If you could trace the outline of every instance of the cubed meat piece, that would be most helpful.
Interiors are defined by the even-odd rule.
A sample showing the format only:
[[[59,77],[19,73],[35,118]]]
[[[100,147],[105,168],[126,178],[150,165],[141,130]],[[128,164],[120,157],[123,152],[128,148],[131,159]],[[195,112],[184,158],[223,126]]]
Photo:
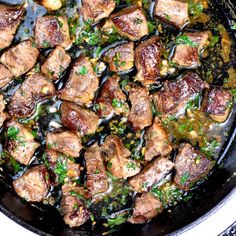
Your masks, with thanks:
[[[131,102],[131,110],[129,114],[128,121],[131,123],[134,130],[141,130],[151,125],[153,120],[153,115],[151,105],[151,99],[149,96],[148,91],[146,88],[140,87],[135,87],[131,89],[129,96],[129,98]]]
[[[113,24],[113,25],[119,34],[130,39],[130,40],[135,41],[140,39],[146,35],[148,34],[148,27],[146,18],[142,10],[137,6],[131,6],[125,8],[114,14],[112,14],[110,18]]]
[[[85,158],[87,174],[86,185],[87,188],[91,194],[93,196],[99,193],[102,193],[107,191],[109,186],[108,180],[105,167],[103,157],[100,148],[96,142],[95,144],[89,147],[86,151],[84,156]]]
[[[107,162],[107,167],[108,169],[114,177],[126,179],[127,178],[135,175],[140,172],[140,167],[137,162],[128,158],[131,156],[131,152],[123,145],[122,141],[118,136],[114,135],[109,135],[106,139],[102,147],[102,151],[104,152],[106,158],[105,158],[108,163]]]
[[[62,6],[62,1],[60,0],[36,0],[37,3],[44,6],[47,9],[51,11],[54,11],[60,9]]]
[[[153,95],[153,100],[156,107],[159,112],[170,115],[178,115],[184,113],[185,109],[187,103],[193,99],[206,88],[210,87],[209,86],[206,82],[201,80],[197,74],[190,72],[185,73],[175,80],[171,81],[168,81],[164,82],[163,89]]]
[[[177,37],[176,42],[177,46],[176,46],[174,54],[171,60],[176,66],[184,68],[195,68],[199,66],[200,66],[200,61],[199,56],[203,49],[207,44],[208,40],[208,32],[197,32],[191,33],[193,32],[187,32],[189,33],[185,33],[182,35]]]
[[[40,73],[36,73],[26,79],[25,80],[17,91],[14,93],[8,106],[9,115],[21,118],[25,118],[31,116],[35,111],[35,110],[37,103],[42,101],[49,97],[53,96],[55,93],[55,88],[52,82],[47,79]]]
[[[0,128],[1,128],[4,122],[7,118],[7,115],[4,111],[5,107],[5,103],[3,99],[3,95],[0,94]]]
[[[88,58],[84,56],[80,56],[75,62],[71,70],[68,81],[66,83],[65,87],[59,91],[58,96],[63,100],[74,102],[80,105],[86,105],[90,104],[93,99],[95,95],[95,93],[98,88],[98,78]]]
[[[108,77],[108,78],[104,83],[97,99],[96,100],[96,104],[95,106],[98,116],[104,118],[110,117],[114,114],[118,115],[122,114],[126,116],[128,115],[129,111],[129,107],[126,101],[126,96],[122,91],[120,88],[119,83],[119,79],[121,79],[117,76],[111,76],[113,77]]]
[[[10,46],[11,43],[13,39],[19,24],[20,24],[21,21],[25,12],[25,8],[22,6],[9,6],[11,5],[0,4],[0,48],[1,50],[9,46]]]
[[[69,131],[64,131],[62,132],[50,133],[50,131],[47,135],[46,138],[46,144],[47,148],[58,152],[65,153],[63,154],[76,158],[74,157],[79,157],[82,146],[81,139],[79,135]]]
[[[32,202],[39,202],[43,200],[46,196],[49,190],[49,174],[45,166],[44,165],[40,165],[31,168],[26,171],[22,176],[17,179],[13,181],[13,185],[14,189],[19,196],[27,201]]]
[[[129,183],[130,185],[135,191],[140,192],[146,192],[148,189],[162,180],[169,174],[174,167],[174,164],[167,158],[161,157],[146,165],[142,171],[138,174],[130,179],[129,178]]]
[[[55,80],[56,80],[61,77],[62,73],[67,69],[71,61],[71,57],[70,56],[62,47],[58,46],[52,51],[51,51],[49,55],[46,60],[41,67],[41,72],[45,74],[48,78]]]
[[[180,29],[181,28],[189,21],[188,7],[188,3],[183,1],[173,0],[156,0],[156,3],[154,11],[154,15],[161,20],[170,24]]]
[[[7,67],[7,68],[14,76],[18,77],[24,74],[33,68],[37,60],[39,53],[38,49],[33,47],[31,42],[32,41],[28,40],[22,42],[6,51],[1,55],[0,62]]]
[[[5,86],[12,81],[13,77],[13,75],[4,65],[0,64],[0,88],[4,87]]]
[[[153,37],[141,43],[135,50],[135,65],[137,69],[138,72],[135,79],[139,81],[145,86],[152,84],[157,80],[160,79],[160,75],[161,57],[163,49],[163,45],[160,41],[158,36],[153,36]]]
[[[154,197],[151,193],[147,192],[149,193],[144,193],[140,196],[136,197],[134,207],[132,216],[128,219],[129,222],[133,224],[140,224],[144,223],[148,221],[162,212],[163,210],[162,202],[158,198]]]
[[[206,113],[214,120],[218,122],[223,122],[228,118],[230,111],[232,107],[233,101],[233,97],[231,92],[221,88],[213,88],[208,92],[206,100],[205,109]]]
[[[61,115],[61,120],[63,125],[67,127],[71,130],[73,131],[77,131],[81,133],[81,135],[87,135],[95,133],[99,123],[99,119],[97,115],[92,111],[81,107],[73,103],[67,102],[62,102],[60,109]]]
[[[11,121],[6,124],[7,129],[7,141],[5,145],[8,152],[15,160],[22,164],[27,165],[28,165],[35,152],[35,151],[40,145],[38,142],[34,141],[34,137],[31,130],[25,127],[19,123],[15,121]]]
[[[59,17],[53,16],[45,16],[41,17],[38,17],[36,21],[35,30],[35,38],[36,46],[39,48],[45,48],[54,47],[59,45],[64,48],[67,49],[71,46],[72,43],[70,38],[68,22],[67,23],[67,18],[64,16],[57,16]]]
[[[75,186],[71,185],[67,184],[69,185],[63,185],[62,188],[62,197],[60,205],[60,210],[63,217],[64,222],[72,228],[73,227],[77,227],[83,224],[90,218],[90,214],[89,211],[86,206],[86,201],[90,200],[90,195],[87,190],[86,190],[82,187]]]
[[[175,159],[175,164],[176,174],[174,178],[174,181],[180,189],[187,191],[197,182],[206,176],[213,167],[214,166],[214,162],[205,157],[198,151],[193,148],[190,144],[186,143],[182,144],[181,144],[179,148],[179,152]]]
[[[132,42],[128,42],[130,43],[121,44],[115,47],[108,50],[102,57],[104,61],[109,63],[109,67],[112,72],[120,72],[127,71],[133,68],[134,64],[134,43]]]
[[[150,127],[148,129],[145,135],[146,144],[145,155],[145,159],[146,161],[150,161],[154,158],[152,157],[161,156],[165,156],[169,154],[172,150],[172,146],[169,140],[167,132],[163,126],[162,123],[158,117],[155,117],[153,125]]]
[[[82,2],[82,6],[80,10],[81,13],[85,21],[90,20],[92,20],[94,24],[95,23],[104,18],[107,18],[115,8],[116,4],[114,0],[96,0],[92,1],[88,0],[83,0]]]

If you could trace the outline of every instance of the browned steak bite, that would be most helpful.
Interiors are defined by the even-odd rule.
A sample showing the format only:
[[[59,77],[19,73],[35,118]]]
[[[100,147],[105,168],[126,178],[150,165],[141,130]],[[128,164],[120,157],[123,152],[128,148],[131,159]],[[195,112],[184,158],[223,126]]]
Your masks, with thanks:
[[[35,151],[40,145],[38,142],[34,141],[34,137],[31,130],[25,127],[19,123],[14,121],[11,121],[6,124],[7,129],[7,136],[6,149],[11,156],[20,163],[25,165],[29,164],[32,157],[34,155]]]
[[[31,116],[34,113],[37,103],[44,100],[49,97],[54,95],[55,93],[55,89],[53,83],[47,79],[40,73],[37,73],[33,75],[28,77],[22,84],[20,88],[14,93],[8,106],[9,114],[12,116],[19,117],[23,118]]]
[[[180,67],[191,68],[195,68],[199,66],[200,64],[199,56],[205,45],[206,47],[208,40],[208,32],[204,31],[206,32],[196,32],[192,33],[192,32],[185,33],[182,35],[177,37],[176,42],[177,45],[175,49],[174,55],[171,60],[172,62],[173,63]]]
[[[133,68],[134,62],[134,44],[133,42],[129,42],[129,43],[122,44],[110,49],[103,55],[103,59],[104,61],[109,63],[109,67],[111,71],[116,72],[121,72],[129,70]]]
[[[203,178],[207,175],[214,165],[214,162],[210,160],[205,157],[199,152],[193,148],[190,144],[186,143],[182,144],[179,149],[179,152],[175,160],[175,164],[176,174],[174,180],[174,181],[180,189],[186,190],[186,192],[190,188],[198,181]]]
[[[221,88],[212,88],[208,93],[207,97],[206,102],[205,110],[208,115],[214,120],[218,122],[223,122],[228,118],[230,111],[232,107],[233,99],[232,93],[231,92]]]
[[[92,111],[81,107],[73,103],[67,102],[62,102],[60,109],[61,115],[61,120],[64,126],[68,127],[70,130],[74,131],[78,131],[83,135],[88,135],[94,133],[98,127],[99,119],[96,114]]]
[[[0,88],[4,87],[5,86],[12,81],[13,77],[13,75],[4,65],[0,64]]]
[[[13,182],[13,186],[16,192],[19,196],[27,201],[32,202],[39,202],[43,200],[46,196],[49,190],[49,174],[45,166],[44,165],[40,165],[31,168],[26,171],[23,175],[14,181]]]
[[[209,87],[209,86],[206,82],[201,80],[197,74],[190,72],[186,73],[175,80],[171,81],[168,81],[164,82],[164,85],[162,90],[154,94],[153,99],[155,105],[159,112],[170,115],[183,113],[185,109],[187,102],[188,102],[196,97],[195,96],[202,92],[203,90],[204,89]]]
[[[23,17],[25,10],[26,9],[22,6],[13,6],[2,4],[0,4],[0,49],[3,49],[9,46],[10,46],[11,43],[14,37],[15,31],[16,33],[17,28],[21,21]]]
[[[74,102],[80,105],[87,105],[91,102],[94,97],[95,93],[98,88],[98,78],[88,58],[84,56],[80,56],[74,63],[73,67],[71,70],[68,81],[66,83],[65,87],[59,91],[58,96],[63,100]]]
[[[129,111],[129,107],[126,101],[126,97],[125,95],[120,88],[119,83],[118,83],[120,78],[117,76],[113,76],[108,78],[102,86],[102,88],[98,97],[96,100],[96,110],[99,116],[100,117],[104,118],[112,116],[114,114],[118,115],[122,114],[124,115],[128,115]]]
[[[111,13],[114,9],[116,5],[114,0],[93,0],[95,1],[87,0],[83,0],[82,2],[82,6],[80,10],[83,17],[85,21],[88,20],[92,20],[94,24],[95,23],[104,18],[107,18]]]
[[[114,14],[112,14],[110,18],[115,28],[118,32],[120,34],[128,38],[133,41],[139,40],[143,37],[148,34],[148,27],[146,18],[142,10],[137,6],[131,6],[125,8],[118,12]]]
[[[39,53],[38,49],[33,47],[31,42],[32,41],[28,40],[22,42],[15,46],[9,49],[1,55],[0,62],[7,67],[10,72],[15,76],[18,77],[24,74],[33,68],[37,60]]]
[[[145,136],[146,143],[145,158],[146,161],[150,161],[156,156],[165,156],[171,152],[172,150],[172,146],[169,140],[167,132],[163,126],[162,123],[158,117],[155,117],[153,125],[147,129]]]
[[[97,143],[95,143],[86,150],[84,157],[85,157],[87,173],[86,186],[91,194],[93,196],[99,193],[106,192],[108,189],[109,185],[103,158],[101,153],[100,148]]]
[[[174,164],[167,158],[161,157],[146,165],[144,169],[138,174],[130,179],[129,183],[134,190],[138,192],[145,192],[153,185],[158,183],[170,173],[174,166]]]
[[[163,50],[163,46],[161,42],[160,41],[158,36],[154,36],[148,40],[145,41],[138,46],[135,50],[135,64],[138,72],[136,76],[136,79],[141,82],[144,86],[152,84],[158,79],[160,78],[160,77],[161,55]]]
[[[144,223],[148,221],[159,214],[163,211],[163,207],[161,202],[160,199],[159,199],[155,197],[149,192],[148,193],[144,193],[140,196],[135,198],[135,203],[132,216],[128,219],[129,222],[133,224],[140,224]]]
[[[133,129],[137,130],[141,130],[151,125],[152,124],[153,116],[151,105],[151,100],[149,96],[148,91],[146,88],[140,87],[135,87],[131,89],[129,96],[130,101],[132,106],[129,115],[128,120],[132,125]]]
[[[3,99],[3,95],[0,94],[0,128],[1,128],[4,122],[7,118],[7,115],[4,111],[5,107],[5,103]]]
[[[58,46],[52,51],[51,51],[49,55],[46,60],[41,67],[41,72],[45,74],[48,78],[55,80],[57,80],[68,67],[71,61],[71,57],[70,56],[62,47]]]
[[[135,175],[136,174],[140,172],[140,166],[133,160],[128,158],[131,156],[131,152],[123,145],[122,141],[118,136],[114,135],[109,135],[106,139],[102,147],[102,149],[106,157],[106,161],[108,161],[107,166],[108,169],[114,177],[120,178],[124,178],[124,179]]]
[[[183,1],[173,0],[156,0],[156,6],[155,4],[154,14],[155,16],[163,21],[173,25],[178,28],[182,28],[189,20],[188,9],[188,3],[187,3]]]
[[[62,186],[62,197],[60,205],[60,211],[63,216],[63,218],[64,222],[72,228],[73,227],[77,227],[83,224],[89,219],[90,215],[89,211],[85,205],[86,205],[86,201],[90,199],[90,195],[87,190],[86,191],[83,187],[75,186],[68,184]]]
[[[67,18],[63,16],[57,16],[59,17],[53,16],[45,16],[41,17],[38,17],[36,21],[35,30],[35,38],[36,46],[39,48],[43,48],[54,47],[59,45],[64,48],[67,49],[71,46],[72,43],[70,38],[69,29],[68,25]]]

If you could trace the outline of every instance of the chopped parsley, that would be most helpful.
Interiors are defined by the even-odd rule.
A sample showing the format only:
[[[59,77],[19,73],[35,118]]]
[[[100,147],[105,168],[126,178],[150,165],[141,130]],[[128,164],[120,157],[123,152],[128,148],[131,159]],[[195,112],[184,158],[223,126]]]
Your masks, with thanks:
[[[180,182],[181,185],[185,185],[190,176],[190,173],[189,172],[185,172],[181,177]]]
[[[156,23],[154,22],[148,21],[147,24],[148,24],[148,28],[149,34],[155,33],[153,32],[155,31],[157,27],[156,28]]]
[[[182,35],[177,37],[175,43],[176,41],[176,45],[181,45],[183,44],[188,45],[192,47],[198,47],[198,43],[197,43],[193,41],[186,35]]]
[[[136,170],[137,166],[138,165],[134,162],[128,162],[126,166],[129,170]]]
[[[79,75],[84,75],[88,74],[88,70],[87,67],[84,66],[80,66],[78,72]]]
[[[18,128],[14,127],[9,127],[7,130],[7,137],[13,139],[17,139],[17,136],[19,133],[20,132]]]
[[[202,14],[204,8],[201,2],[199,2],[195,3],[193,0],[189,0],[188,7],[189,5],[189,11],[190,15],[195,16],[200,16],[198,15]]]
[[[115,108],[122,108],[123,106],[123,102],[122,102],[117,99],[113,99],[112,102],[112,106]]]
[[[109,218],[107,219],[108,225],[111,229],[112,228],[123,223],[127,221],[127,216],[119,215],[121,216],[118,216],[114,218]]]
[[[65,183],[64,182],[64,180],[67,176],[67,162],[62,158],[60,158],[57,160],[56,167],[54,170],[55,174],[59,175],[58,176],[58,182],[61,184]]]

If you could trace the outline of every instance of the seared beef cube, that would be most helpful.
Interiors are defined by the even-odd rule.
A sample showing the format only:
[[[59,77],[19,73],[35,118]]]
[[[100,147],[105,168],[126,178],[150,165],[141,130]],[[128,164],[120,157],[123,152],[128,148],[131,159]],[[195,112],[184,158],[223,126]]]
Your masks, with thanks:
[[[148,40],[145,41],[138,46],[135,50],[135,65],[137,69],[138,72],[136,76],[136,80],[140,81],[144,86],[152,84],[158,79],[160,78],[160,77],[161,55],[163,50],[163,46],[161,42],[160,41],[158,36],[154,36]]]
[[[66,83],[65,87],[59,91],[59,95],[57,96],[63,100],[74,102],[80,105],[88,105],[94,97],[96,91],[98,87],[98,78],[94,71],[92,66],[88,58],[84,56],[80,56],[75,62],[72,69],[71,70],[68,81]]]
[[[111,13],[114,9],[116,5],[114,0],[96,0],[92,1],[88,0],[83,0],[82,2],[82,6],[80,10],[84,20],[86,21],[88,20],[92,20],[94,24],[95,23],[104,18],[107,18]]]
[[[3,124],[7,117],[7,115],[4,111],[5,107],[5,103],[3,99],[3,95],[0,95],[0,128],[1,128]]]
[[[49,97],[54,95],[55,93],[55,89],[53,83],[47,79],[40,73],[37,73],[30,76],[24,81],[19,89],[14,93],[8,106],[9,114],[12,116],[23,118],[31,116],[34,113],[37,103],[42,101]]]
[[[33,68],[37,60],[39,53],[38,49],[37,49],[32,46],[32,42],[29,40],[22,42],[15,46],[9,49],[1,55],[0,62],[7,67],[12,74],[17,77],[18,77],[24,74]]]
[[[65,153],[63,154],[76,158],[74,157],[79,157],[80,151],[82,149],[82,145],[80,136],[79,135],[69,131],[63,131],[65,132],[48,133],[46,137],[46,144],[47,148],[58,152]]]
[[[62,3],[61,0],[36,0],[37,3],[41,5],[42,5],[49,10],[53,10],[54,11],[60,9],[62,7]]]
[[[171,59],[172,63],[173,63],[180,67],[191,68],[195,68],[199,66],[200,64],[199,55],[207,43],[208,39],[208,32],[196,32],[192,33],[188,32],[190,33],[185,33],[177,38],[177,46],[176,46],[173,58]]]
[[[148,221],[159,214],[163,211],[163,207],[161,202],[159,198],[154,197],[151,193],[147,192],[149,193],[144,193],[140,196],[135,198],[135,203],[132,216],[128,219],[129,222],[133,224],[140,224],[144,223]]]
[[[171,24],[180,29],[181,28],[189,21],[188,8],[188,3],[183,1],[173,0],[157,0],[156,3],[154,11],[154,15],[161,20],[170,24]]]
[[[154,158],[152,157],[161,156],[165,156],[169,154],[172,150],[172,146],[169,140],[167,132],[164,128],[162,124],[162,123],[158,117],[155,117],[153,125],[149,128],[148,129],[145,135],[146,145],[145,155],[145,159],[146,161],[150,161]]]
[[[130,102],[131,100],[131,105],[132,105],[128,120],[132,125],[133,129],[137,130],[141,130],[151,125],[152,124],[153,116],[151,105],[151,100],[149,96],[148,95],[148,90],[145,88],[139,87],[135,87],[131,89],[129,96]]]
[[[0,4],[0,49],[3,49],[9,46],[10,46],[11,43],[14,37],[15,31],[16,33],[17,28],[21,21],[23,17],[25,10],[23,6],[13,6],[2,4]]]
[[[41,72],[45,74],[48,78],[55,80],[57,80],[68,67],[71,61],[71,59],[70,55],[66,53],[66,52],[62,47],[58,46],[52,51],[51,51],[49,55],[46,60],[41,67]]]
[[[205,177],[213,167],[214,166],[214,162],[210,160],[205,157],[198,151],[194,149],[195,148],[190,145],[191,144],[185,143],[180,146],[178,155],[176,156],[175,163],[176,174],[174,180],[174,181],[180,189],[186,190],[186,192],[190,188],[197,182],[201,179]]]
[[[78,131],[83,135],[87,135],[95,133],[99,123],[99,119],[96,114],[92,111],[81,107],[73,103],[67,102],[63,102],[60,108],[62,124],[67,127],[71,130],[74,131]]]
[[[103,118],[112,116],[114,114],[118,115],[122,114],[126,116],[129,111],[129,107],[126,101],[126,97],[125,95],[120,88],[119,83],[118,83],[120,78],[117,76],[112,76],[107,79],[102,86],[102,88],[98,97],[96,100],[96,110],[99,116]]]
[[[102,149],[106,157],[106,161],[108,162],[107,167],[114,177],[121,178],[125,179],[134,175],[140,172],[140,166],[133,160],[128,158],[131,156],[131,152],[125,147],[124,146],[121,139],[117,136],[113,135],[109,135],[106,139],[102,147]]]
[[[99,193],[106,192],[108,189],[109,185],[103,158],[100,148],[96,142],[95,144],[89,147],[86,151],[84,157],[85,157],[87,173],[86,186],[91,194],[93,196]]]
[[[142,171],[138,174],[130,179],[129,183],[134,190],[138,192],[145,192],[151,187],[155,184],[156,184],[166,177],[171,171],[174,167],[174,164],[167,158],[161,157],[146,165]]]
[[[35,30],[35,38],[36,46],[39,48],[45,48],[54,47],[59,45],[64,48],[67,49],[71,46],[71,41],[69,31],[68,23],[66,17],[62,16],[57,16],[59,17],[53,16],[44,16],[42,17],[38,17],[36,21]]]
[[[0,64],[0,88],[4,87],[5,86],[10,82],[12,81],[13,77],[13,75],[4,65]]]
[[[122,44],[110,49],[103,55],[103,59],[104,61],[109,63],[109,67],[111,71],[116,72],[121,72],[129,70],[133,68],[134,62],[134,44],[133,42],[129,42],[129,43]]]
[[[185,108],[187,103],[193,99],[206,88],[210,87],[209,86],[206,82],[201,80],[197,74],[190,72],[185,73],[175,80],[171,81],[168,81],[164,82],[164,85],[162,90],[154,94],[153,98],[154,102],[155,105],[159,112],[170,115],[175,115],[179,114],[183,112]]]
[[[131,6],[125,8],[118,12],[114,14],[112,14],[110,18],[115,28],[118,32],[119,34],[128,38],[133,41],[139,40],[143,37],[148,34],[148,27],[146,18],[142,10],[137,6]]]
[[[233,98],[231,92],[221,88],[212,88],[208,93],[206,101],[206,105],[205,110],[208,115],[214,120],[218,122],[224,122],[228,117],[232,106],[233,100]]]
[[[17,161],[22,164],[27,165],[28,165],[35,152],[35,151],[40,145],[38,142],[34,141],[34,137],[31,130],[30,130],[19,123],[15,121],[12,121],[7,123],[6,128],[7,126],[7,136],[6,149],[11,156]]]
[[[26,171],[22,176],[17,179],[13,181],[13,185],[14,189],[19,196],[27,201],[32,202],[39,202],[43,200],[46,196],[49,190],[49,174],[45,166],[44,165],[40,165],[31,168]]]

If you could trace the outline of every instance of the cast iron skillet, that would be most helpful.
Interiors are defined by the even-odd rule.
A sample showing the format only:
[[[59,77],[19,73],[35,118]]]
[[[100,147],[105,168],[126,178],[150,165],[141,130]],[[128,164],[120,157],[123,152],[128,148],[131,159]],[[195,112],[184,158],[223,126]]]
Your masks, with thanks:
[[[190,201],[181,203],[172,209],[170,213],[166,212],[150,222],[144,225],[139,225],[123,224],[115,234],[124,235],[153,236],[170,234],[174,235],[190,229],[199,223],[204,218],[211,214],[208,213],[212,208],[216,209],[228,199],[231,194],[236,194],[236,175],[233,175],[236,171],[236,115],[230,132],[230,136],[225,144],[220,156],[219,163],[208,180],[195,191],[194,196]],[[83,228],[79,230],[72,230],[65,226],[61,217],[54,207],[49,207],[42,208],[35,205],[24,202],[15,194],[13,190],[9,189],[0,178],[0,211],[13,220],[24,227],[40,235],[72,236],[73,235],[97,235],[101,232],[96,232]],[[219,11],[219,15],[228,27],[232,26],[232,22],[236,22],[236,9],[231,0],[215,0]],[[233,38],[236,40],[236,33],[231,30]],[[19,3],[19,1],[11,1],[12,5]]]

